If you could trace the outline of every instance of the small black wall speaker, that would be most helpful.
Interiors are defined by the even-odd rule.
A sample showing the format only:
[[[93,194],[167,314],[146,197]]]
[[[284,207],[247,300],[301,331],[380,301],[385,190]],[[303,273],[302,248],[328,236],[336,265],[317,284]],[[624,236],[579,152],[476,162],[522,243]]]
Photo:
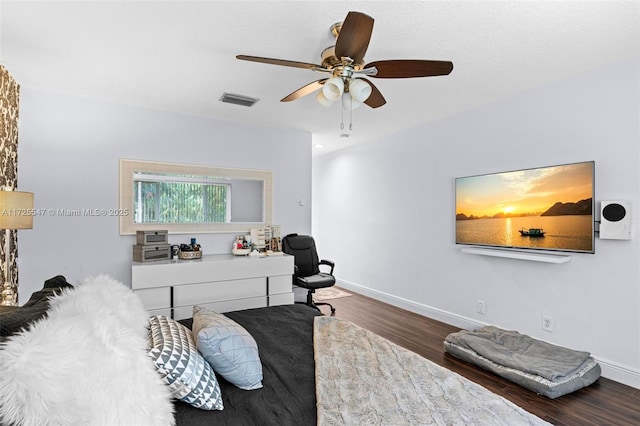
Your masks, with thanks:
[[[599,239],[608,239],[629,240],[631,237],[631,218],[630,201],[601,201],[601,218],[599,234]]]

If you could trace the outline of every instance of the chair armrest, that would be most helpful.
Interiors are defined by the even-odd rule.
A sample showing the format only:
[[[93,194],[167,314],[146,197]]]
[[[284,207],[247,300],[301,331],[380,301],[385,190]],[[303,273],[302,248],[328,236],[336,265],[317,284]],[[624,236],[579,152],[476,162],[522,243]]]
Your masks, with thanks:
[[[321,261],[320,259],[319,265],[326,265],[331,267],[329,274],[333,275],[333,272],[335,264],[334,262],[330,260],[322,259]]]

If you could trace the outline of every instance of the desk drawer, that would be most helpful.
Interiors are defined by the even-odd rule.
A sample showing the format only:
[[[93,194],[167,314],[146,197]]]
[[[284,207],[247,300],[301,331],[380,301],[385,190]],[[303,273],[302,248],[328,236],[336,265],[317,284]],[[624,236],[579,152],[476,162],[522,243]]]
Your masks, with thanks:
[[[293,279],[291,275],[285,275],[281,276],[272,276],[268,277],[269,288],[268,289],[270,295],[276,294],[287,293],[291,293],[293,286]]]
[[[294,293],[290,291],[289,293],[285,293],[274,295],[270,295],[269,298],[269,306],[273,306],[293,304],[294,302]]]
[[[134,293],[139,296],[142,301],[144,307],[148,310],[167,308],[171,308],[170,290],[169,286],[162,288],[154,288],[146,289],[134,290]]]
[[[221,313],[239,310],[258,308],[267,306],[267,296],[257,297],[244,299],[228,300],[218,302],[206,303],[197,303],[198,306],[201,306],[213,311]],[[193,317],[193,306],[191,305],[174,308],[174,319],[178,320]]]
[[[182,306],[187,305],[202,304],[221,301],[266,296],[266,278],[252,278],[250,279],[237,280],[173,286],[174,302],[174,306]]]

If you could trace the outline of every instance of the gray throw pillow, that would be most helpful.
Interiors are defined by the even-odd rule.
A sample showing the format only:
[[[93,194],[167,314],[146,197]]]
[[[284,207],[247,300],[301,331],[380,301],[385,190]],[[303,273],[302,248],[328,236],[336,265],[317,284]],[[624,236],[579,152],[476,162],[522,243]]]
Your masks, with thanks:
[[[199,306],[194,306],[192,331],[198,349],[214,370],[228,381],[241,389],[248,390],[262,388],[262,366],[257,345],[253,337],[240,325],[226,316]]]
[[[170,388],[173,396],[198,408],[209,410],[223,410],[221,391],[214,372],[195,347],[195,343],[190,330],[176,321],[165,316],[154,316],[149,319],[149,350],[148,355],[152,358],[157,370]]]

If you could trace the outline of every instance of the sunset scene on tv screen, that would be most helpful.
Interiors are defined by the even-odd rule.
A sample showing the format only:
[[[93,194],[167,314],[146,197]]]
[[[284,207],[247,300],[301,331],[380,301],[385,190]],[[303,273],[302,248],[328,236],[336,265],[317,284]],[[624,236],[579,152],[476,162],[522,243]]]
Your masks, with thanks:
[[[456,213],[459,220],[463,214],[465,218],[483,218],[533,216],[540,216],[557,203],[576,203],[583,200],[591,199],[593,192],[593,163],[581,163],[471,177],[456,179]]]
[[[456,178],[456,243],[502,247],[590,252],[594,252],[593,200],[594,162],[579,163],[460,178]]]

